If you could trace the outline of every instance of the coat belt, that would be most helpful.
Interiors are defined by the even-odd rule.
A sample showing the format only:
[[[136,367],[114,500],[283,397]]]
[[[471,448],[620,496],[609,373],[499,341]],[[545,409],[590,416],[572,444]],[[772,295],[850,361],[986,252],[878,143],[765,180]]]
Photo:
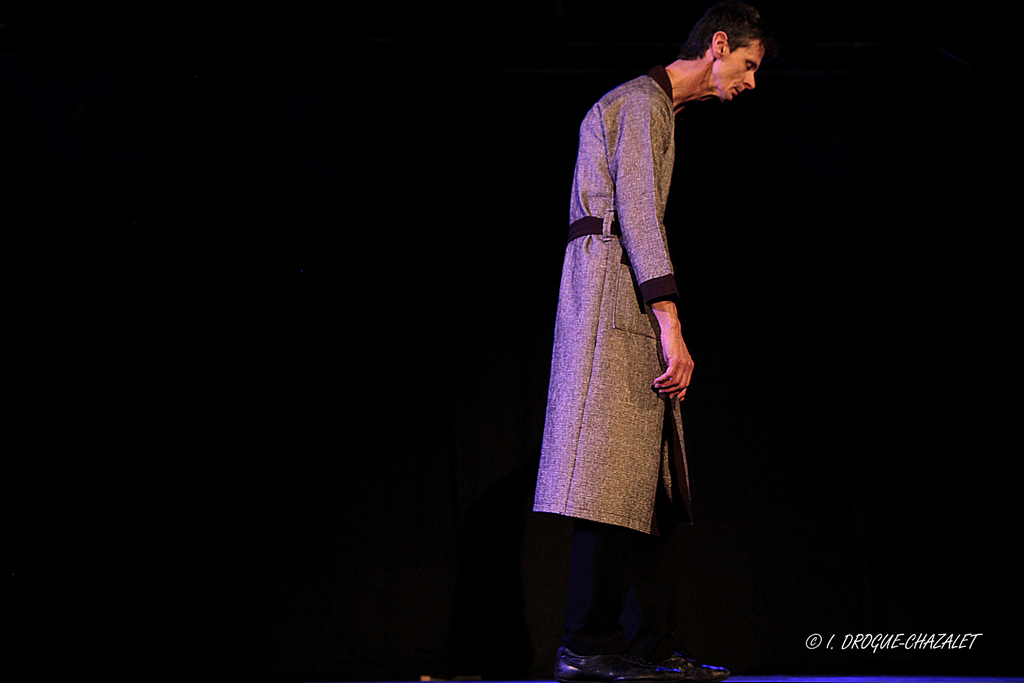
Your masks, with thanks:
[[[586,216],[577,220],[570,225],[567,242],[571,242],[578,237],[586,235],[601,235],[603,232],[603,219],[595,216]],[[613,220],[611,227],[611,234],[616,235],[621,235],[621,230],[617,220]]]
[[[592,216],[586,216],[577,220],[570,225],[568,236],[568,242],[570,243],[577,238],[586,235],[603,235],[603,219]],[[610,229],[610,234],[614,235],[621,236],[621,229],[617,220],[613,220]],[[620,263],[632,267],[627,252],[623,248]]]

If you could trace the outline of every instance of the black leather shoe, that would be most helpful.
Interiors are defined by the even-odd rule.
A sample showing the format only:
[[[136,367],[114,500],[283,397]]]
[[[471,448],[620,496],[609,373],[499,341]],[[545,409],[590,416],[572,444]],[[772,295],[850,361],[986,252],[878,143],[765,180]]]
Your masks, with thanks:
[[[670,668],[680,671],[684,676],[683,681],[717,682],[725,680],[731,674],[726,668],[699,664],[679,653],[675,653],[670,657],[656,664],[660,667]]]
[[[569,683],[603,683],[612,682],[675,683],[687,680],[704,680],[685,678],[684,673],[675,668],[656,665],[640,658],[626,655],[579,655],[562,646],[558,651],[558,657],[554,676],[557,681]]]

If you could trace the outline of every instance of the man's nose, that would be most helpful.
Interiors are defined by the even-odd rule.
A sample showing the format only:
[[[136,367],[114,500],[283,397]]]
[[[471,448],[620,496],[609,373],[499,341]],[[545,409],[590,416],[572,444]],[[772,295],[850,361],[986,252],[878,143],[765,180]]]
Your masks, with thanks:
[[[745,80],[747,88],[751,90],[755,88],[755,78],[753,72],[750,72]]]

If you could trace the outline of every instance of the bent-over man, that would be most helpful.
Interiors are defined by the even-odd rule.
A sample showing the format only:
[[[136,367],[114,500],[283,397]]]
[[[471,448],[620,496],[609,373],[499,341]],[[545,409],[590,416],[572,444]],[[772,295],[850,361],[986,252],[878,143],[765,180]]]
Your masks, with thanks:
[[[554,674],[558,681],[723,681],[730,673],[724,668],[700,665],[680,653],[672,601],[673,572],[665,540],[676,522],[692,523],[680,409],[695,367],[681,333],[677,304],[679,297],[663,221],[675,155],[674,116],[690,103],[711,98],[727,101],[755,87],[755,73],[774,41],[756,9],[739,2],[723,2],[709,9],[692,30],[677,59],[606,93],[588,112],[582,124],[570,208],[570,226],[560,288],[546,420],[534,510],[574,517],[565,633]]]

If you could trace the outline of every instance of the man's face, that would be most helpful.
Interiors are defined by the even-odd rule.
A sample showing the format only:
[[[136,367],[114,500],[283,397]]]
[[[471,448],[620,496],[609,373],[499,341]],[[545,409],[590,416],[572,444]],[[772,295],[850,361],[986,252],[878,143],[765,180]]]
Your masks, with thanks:
[[[746,47],[742,47],[731,50],[725,46],[724,56],[715,60],[713,67],[713,80],[717,96],[722,101],[730,100],[744,90],[755,88],[754,73],[759,67],[764,55],[764,48],[760,41],[755,41]]]

